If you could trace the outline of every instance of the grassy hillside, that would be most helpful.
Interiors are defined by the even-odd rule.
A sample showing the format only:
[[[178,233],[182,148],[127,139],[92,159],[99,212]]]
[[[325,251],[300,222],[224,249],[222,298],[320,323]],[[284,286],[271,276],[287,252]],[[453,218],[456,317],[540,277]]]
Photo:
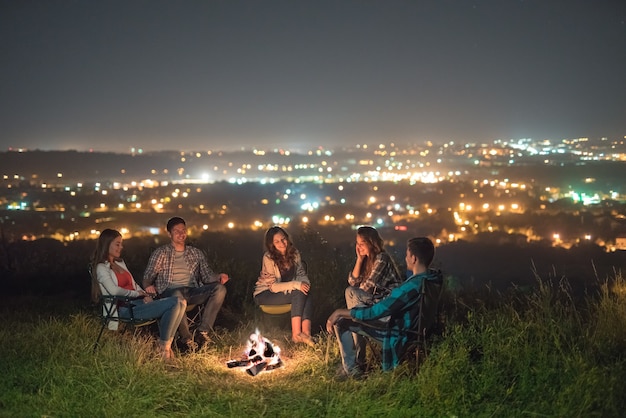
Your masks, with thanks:
[[[237,369],[226,368],[225,361],[239,356],[249,333],[264,322],[256,315],[230,329],[222,329],[213,344],[202,351],[177,358],[177,368],[165,366],[156,356],[153,335],[107,332],[96,355],[91,350],[100,325],[93,310],[69,305],[57,306],[57,298],[33,297],[5,301],[0,311],[4,325],[0,330],[0,417],[226,416],[321,417],[390,416],[395,417],[530,416],[557,417],[591,416],[618,417],[626,406],[622,392],[626,374],[626,284],[620,273],[599,284],[600,292],[588,295],[581,303],[575,303],[565,279],[555,284],[539,279],[531,292],[469,306],[462,300],[454,297],[447,303],[463,306],[464,315],[448,318],[445,336],[432,342],[430,353],[417,375],[409,363],[390,373],[383,373],[375,366],[364,381],[337,381],[334,376],[339,360],[335,339],[321,332],[317,347],[295,346],[287,341],[288,330],[266,325],[263,333],[283,349],[284,367],[252,377]],[[375,350],[370,350],[369,360],[375,365]]]

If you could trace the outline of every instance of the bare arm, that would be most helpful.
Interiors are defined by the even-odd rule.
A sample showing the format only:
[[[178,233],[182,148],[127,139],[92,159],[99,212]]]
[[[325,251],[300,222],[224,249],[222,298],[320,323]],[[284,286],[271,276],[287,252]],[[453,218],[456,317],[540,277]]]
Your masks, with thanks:
[[[331,314],[326,323],[326,330],[330,333],[334,332],[333,331],[333,327],[336,323],[339,320],[343,318],[351,318],[350,311],[349,309],[337,309]]]
[[[348,282],[350,286],[360,286],[361,282],[360,274],[363,261],[365,257],[359,254],[357,249],[356,254],[357,258],[356,259],[355,264],[348,278]]]

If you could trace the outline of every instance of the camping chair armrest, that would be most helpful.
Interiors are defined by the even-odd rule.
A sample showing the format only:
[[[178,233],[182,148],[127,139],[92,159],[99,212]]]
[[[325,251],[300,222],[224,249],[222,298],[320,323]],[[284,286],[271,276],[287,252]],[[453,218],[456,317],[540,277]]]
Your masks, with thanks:
[[[103,298],[117,299],[124,300],[132,300],[141,299],[145,296],[130,296],[112,295],[102,295]]]
[[[106,302],[114,303],[112,302],[114,302],[122,304],[128,304],[132,301],[136,300],[143,299],[143,296],[130,297],[126,296],[106,295],[102,295],[102,299]]]
[[[372,320],[368,321],[357,320],[353,318],[352,319],[353,322],[366,326],[370,328],[381,330],[389,330],[389,321]],[[415,341],[418,340],[421,335],[420,333],[414,330],[408,329],[404,329],[399,333],[408,335],[410,339]]]
[[[371,328],[375,329],[384,330],[388,329],[388,322],[377,320],[372,320],[368,321],[351,318],[352,321],[358,324],[364,325]]]
[[[143,299],[143,296],[130,297],[126,296],[106,295],[102,295],[102,299],[104,303],[109,303],[117,305],[117,307],[124,307],[128,308],[129,312],[130,320],[133,321],[135,320],[134,316],[133,307],[132,301],[137,300]]]

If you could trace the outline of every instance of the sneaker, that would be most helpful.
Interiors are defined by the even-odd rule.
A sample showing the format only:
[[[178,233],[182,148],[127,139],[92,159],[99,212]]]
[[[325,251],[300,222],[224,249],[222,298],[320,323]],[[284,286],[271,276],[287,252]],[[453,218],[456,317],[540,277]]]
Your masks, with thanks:
[[[197,334],[196,338],[198,343],[198,346],[200,349],[209,345],[212,341],[207,331],[199,331]]]

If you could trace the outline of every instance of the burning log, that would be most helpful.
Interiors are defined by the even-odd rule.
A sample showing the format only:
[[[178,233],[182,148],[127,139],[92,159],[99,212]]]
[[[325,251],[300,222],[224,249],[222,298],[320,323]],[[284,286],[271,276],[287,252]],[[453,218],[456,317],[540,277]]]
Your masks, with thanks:
[[[227,362],[227,364],[228,368],[241,367],[248,367],[252,365],[253,364],[258,363],[263,361],[263,358],[260,356],[255,356],[255,357],[247,359],[237,360],[231,360]]]
[[[268,339],[264,337],[256,329],[255,333],[251,334],[247,342],[246,349],[241,360],[231,360],[226,363],[228,368],[245,367],[247,373],[251,376],[255,376],[261,372],[273,370],[282,366],[283,364],[280,358],[280,348],[272,344]]]
[[[247,373],[251,376],[255,376],[266,368],[267,364],[268,363],[264,361],[259,363],[258,363],[247,369],[246,370]]]

